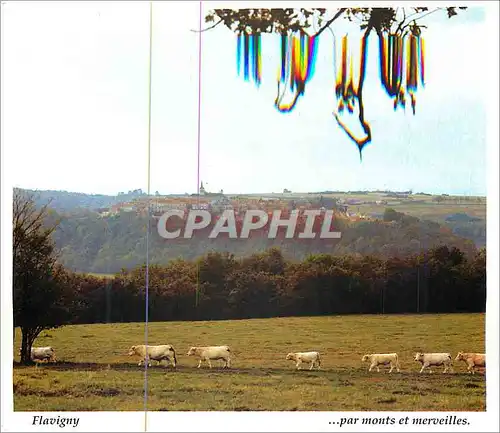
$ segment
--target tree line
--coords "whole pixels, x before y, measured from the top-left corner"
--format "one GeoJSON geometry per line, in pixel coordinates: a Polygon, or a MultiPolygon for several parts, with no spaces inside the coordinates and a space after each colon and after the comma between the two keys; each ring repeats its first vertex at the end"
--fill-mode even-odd
{"type": "Polygon", "coordinates": [[[67,273],[67,285],[72,287],[80,303],[70,323],[124,322],[145,320],[146,284],[146,270],[148,274],[148,315],[150,321],[187,320],[209,320],[263,318],[281,316],[348,314],[485,312],[486,300],[486,254],[483,248],[470,260],[458,249],[441,246],[410,257],[383,259],[371,256],[335,256],[327,254],[312,255],[299,262],[286,260],[279,249],[275,248],[243,258],[237,258],[231,253],[211,252],[196,261],[175,260],[166,265],[141,266],[130,271],[124,270],[111,279],[103,279],[95,276],[67,273]]]}

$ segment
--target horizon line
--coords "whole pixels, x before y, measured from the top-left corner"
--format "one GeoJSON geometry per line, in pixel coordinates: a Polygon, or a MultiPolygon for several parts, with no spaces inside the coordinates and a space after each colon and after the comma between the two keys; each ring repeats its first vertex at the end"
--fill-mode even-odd
{"type": "MultiPolygon", "coordinates": [[[[207,192],[206,196],[221,195],[229,196],[248,195],[256,196],[275,195],[287,196],[300,195],[342,194],[377,193],[398,193],[400,194],[409,193],[409,195],[420,195],[441,196],[446,195],[452,197],[478,197],[487,198],[487,194],[446,193],[430,192],[422,191],[414,192],[410,190],[405,191],[388,189],[383,190],[379,189],[360,189],[358,190],[330,190],[314,191],[266,192],[207,192]]],[[[118,197],[122,195],[127,195],[134,191],[141,190],[145,197],[185,196],[197,196],[198,192],[188,193],[190,192],[179,193],[171,192],[173,193],[148,194],[140,188],[114,194],[98,193],[92,193],[77,191],[71,191],[60,189],[38,189],[18,186],[14,186],[13,189],[18,189],[37,192],[53,192],[75,194],[79,194],[93,196],[118,197]]]]}

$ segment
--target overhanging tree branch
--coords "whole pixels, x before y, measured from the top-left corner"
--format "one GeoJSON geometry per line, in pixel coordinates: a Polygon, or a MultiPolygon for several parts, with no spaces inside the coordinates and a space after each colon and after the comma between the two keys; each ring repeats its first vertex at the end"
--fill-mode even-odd
{"type": "Polygon", "coordinates": [[[190,30],[191,32],[200,33],[210,30],[214,28],[223,22],[223,21],[221,18],[219,21],[212,25],[204,29],[198,30],[194,30],[192,29],[190,30]]]}
{"type": "Polygon", "coordinates": [[[324,31],[328,28],[329,28],[331,24],[343,14],[347,9],[348,8],[341,8],[331,19],[327,21],[325,25],[316,33],[312,36],[317,37],[324,31]]]}

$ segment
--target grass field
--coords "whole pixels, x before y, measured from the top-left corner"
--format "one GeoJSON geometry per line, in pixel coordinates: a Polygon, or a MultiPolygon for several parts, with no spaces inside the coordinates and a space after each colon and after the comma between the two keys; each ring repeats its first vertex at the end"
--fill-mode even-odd
{"type": "MultiPolygon", "coordinates": [[[[465,365],[454,362],[455,374],[442,374],[442,367],[433,369],[433,374],[418,374],[420,364],[412,360],[415,351],[451,352],[454,358],[458,351],[485,352],[485,323],[483,314],[458,314],[454,315],[337,316],[306,318],[285,318],[203,322],[166,322],[149,324],[148,344],[171,344],[177,349],[178,369],[155,366],[148,368],[148,410],[189,411],[213,410],[364,411],[485,411],[485,375],[472,375],[465,374],[465,365]],[[218,366],[209,371],[207,366],[197,369],[197,360],[185,355],[191,345],[215,345],[228,344],[234,353],[232,370],[223,370],[218,366]],[[394,352],[399,354],[402,372],[389,375],[386,371],[367,373],[368,365],[360,363],[363,353],[394,352]],[[284,360],[289,351],[319,350],[322,355],[322,371],[295,371],[293,362],[284,360]]],[[[52,365],[42,365],[38,368],[13,365],[14,407],[16,411],[141,411],[144,406],[144,368],[137,366],[138,359],[128,358],[127,353],[129,346],[144,342],[144,323],[69,326],[45,332],[35,342],[36,346],[52,345],[56,350],[58,362],[52,365]]],[[[20,344],[20,333],[16,329],[15,348],[15,362],[20,344]]]]}

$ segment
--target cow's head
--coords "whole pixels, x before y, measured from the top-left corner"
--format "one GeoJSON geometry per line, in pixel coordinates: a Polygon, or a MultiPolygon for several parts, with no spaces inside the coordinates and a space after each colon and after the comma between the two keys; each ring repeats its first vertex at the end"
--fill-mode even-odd
{"type": "Polygon", "coordinates": [[[414,359],[415,361],[419,361],[423,360],[423,358],[424,354],[419,352],[415,354],[415,358],[414,359]]]}
{"type": "Polygon", "coordinates": [[[196,351],[196,347],[191,347],[188,352],[187,355],[188,356],[190,356],[195,355],[196,351]]]}
{"type": "Polygon", "coordinates": [[[131,356],[135,354],[136,354],[136,346],[131,346],[131,348],[129,350],[128,355],[131,356]]]}
{"type": "Polygon", "coordinates": [[[369,360],[370,359],[370,355],[369,354],[365,354],[362,358],[362,362],[365,362],[369,360]]]}
{"type": "Polygon", "coordinates": [[[295,358],[295,357],[294,353],[288,353],[286,357],[286,360],[294,360],[295,358]]]}
{"type": "Polygon", "coordinates": [[[462,352],[458,352],[458,353],[455,359],[457,361],[465,360],[464,353],[462,352]]]}

